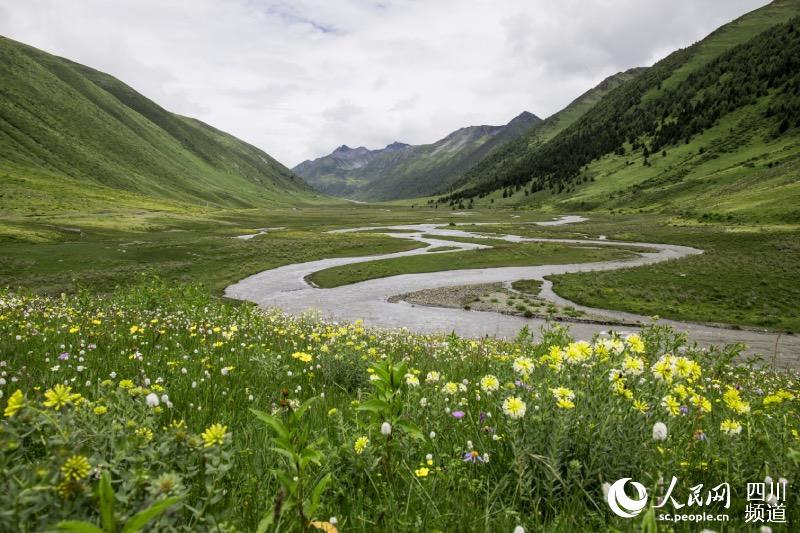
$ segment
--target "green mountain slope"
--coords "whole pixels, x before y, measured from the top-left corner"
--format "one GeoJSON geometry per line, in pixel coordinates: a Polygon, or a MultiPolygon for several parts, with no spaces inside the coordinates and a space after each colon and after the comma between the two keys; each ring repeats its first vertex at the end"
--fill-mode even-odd
{"type": "Polygon", "coordinates": [[[615,88],[570,127],[487,179],[471,183],[445,200],[460,202],[464,198],[483,196],[510,202],[542,205],[655,208],[693,212],[706,216],[766,216],[783,220],[796,219],[797,181],[798,129],[800,118],[800,23],[791,17],[800,15],[800,1],[780,0],[735,20],[687,49],[677,51],[638,76],[615,88]]]}
{"type": "Polygon", "coordinates": [[[522,163],[528,155],[550,140],[577,120],[613,89],[643,72],[645,68],[634,68],[608,77],[595,87],[581,95],[562,110],[552,115],[523,135],[499,148],[478,164],[468,170],[460,180],[453,185],[454,188],[469,188],[487,182],[499,181],[507,169],[522,163]]]}
{"type": "Polygon", "coordinates": [[[111,76],[0,36],[0,177],[4,185],[0,198],[0,209],[7,211],[26,211],[51,208],[59,209],[72,202],[85,203],[80,191],[90,191],[95,205],[102,206],[106,197],[111,206],[121,202],[136,205],[171,203],[240,207],[290,202],[313,194],[303,182],[282,165],[260,150],[199,121],[170,113],[111,76]]]}
{"type": "Polygon", "coordinates": [[[505,143],[519,137],[542,120],[528,112],[523,112],[504,126],[474,126],[462,128],[431,144],[414,146],[400,143],[394,143],[381,150],[368,150],[362,147],[352,149],[346,146],[340,147],[331,154],[313,161],[304,162],[292,169],[320,191],[356,199],[377,201],[427,196],[445,190],[458,180],[465,171],[479,162],[505,143]]]}

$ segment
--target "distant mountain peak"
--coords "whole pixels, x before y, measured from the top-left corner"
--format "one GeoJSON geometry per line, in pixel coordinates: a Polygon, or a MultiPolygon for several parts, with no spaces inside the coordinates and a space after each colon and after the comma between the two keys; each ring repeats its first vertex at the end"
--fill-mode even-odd
{"type": "Polygon", "coordinates": [[[392,151],[399,150],[403,149],[410,146],[409,144],[396,141],[394,141],[394,142],[386,146],[384,150],[392,151]]]}
{"type": "Polygon", "coordinates": [[[527,111],[523,111],[506,124],[509,125],[530,124],[534,124],[542,121],[542,119],[534,114],[527,111]]]}
{"type": "Polygon", "coordinates": [[[542,121],[538,116],[524,110],[506,125],[480,125],[463,127],[430,144],[413,145],[395,140],[384,147],[372,150],[364,147],[352,148],[342,145],[330,154],[294,167],[295,172],[321,192],[354,199],[383,200],[430,195],[444,190],[457,179],[464,171],[480,161],[500,145],[518,137],[542,121]]]}

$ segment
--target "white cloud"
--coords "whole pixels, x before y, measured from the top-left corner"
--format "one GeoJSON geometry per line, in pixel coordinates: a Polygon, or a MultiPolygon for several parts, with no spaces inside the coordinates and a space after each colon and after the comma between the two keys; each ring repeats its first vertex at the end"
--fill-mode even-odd
{"type": "Polygon", "coordinates": [[[763,0],[437,0],[285,0],[190,0],[167,2],[155,0],[25,0],[0,0],[0,33],[114,75],[171,111],[194,116],[260,147],[289,166],[327,153],[339,145],[381,147],[395,140],[416,144],[431,142],[464,125],[504,123],[525,109],[545,118],[610,74],[635,66],[651,64],[677,47],[687,46],[729,20],[767,3],[763,0]]]}

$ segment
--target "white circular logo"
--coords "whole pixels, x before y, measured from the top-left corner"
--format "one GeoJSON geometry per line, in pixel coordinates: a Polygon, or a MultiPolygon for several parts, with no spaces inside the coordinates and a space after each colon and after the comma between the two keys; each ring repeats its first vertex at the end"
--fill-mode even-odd
{"type": "Polygon", "coordinates": [[[645,487],[640,483],[633,481],[631,483],[635,489],[638,495],[636,499],[630,498],[625,492],[625,484],[632,478],[621,478],[610,486],[607,496],[607,501],[612,511],[619,516],[625,518],[632,518],[639,514],[647,504],[648,496],[645,487]]]}

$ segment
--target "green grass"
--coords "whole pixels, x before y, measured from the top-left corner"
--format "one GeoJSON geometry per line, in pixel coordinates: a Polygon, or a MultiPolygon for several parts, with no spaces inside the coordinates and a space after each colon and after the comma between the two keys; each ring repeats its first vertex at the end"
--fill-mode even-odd
{"type": "Polygon", "coordinates": [[[605,235],[610,239],[681,244],[703,249],[704,254],[648,266],[604,272],[570,274],[552,277],[556,293],[580,304],[681,320],[741,325],[779,330],[800,331],[800,314],[796,302],[800,301],[800,225],[705,224],[683,219],[645,215],[611,215],[589,214],[590,221],[578,225],[546,228],[526,225],[504,226],[487,226],[484,231],[546,237],[576,237],[605,235]]]}
{"type": "Polygon", "coordinates": [[[189,204],[220,207],[243,207],[314,202],[320,199],[307,185],[263,151],[196,120],[168,112],[120,81],[108,75],[0,36],[0,151],[3,155],[0,173],[4,186],[0,199],[0,211],[80,210],[96,203],[108,208],[117,205],[118,200],[149,209],[155,204],[171,204],[173,209],[189,204]]]}
{"type": "Polygon", "coordinates": [[[693,139],[689,144],[682,144],[666,150],[666,156],[656,154],[648,158],[652,166],[643,166],[641,154],[622,156],[610,154],[589,165],[587,173],[593,180],[581,185],[565,197],[552,197],[551,201],[561,208],[644,209],[649,212],[677,212],[689,217],[776,223],[800,220],[800,181],[795,179],[800,162],[800,134],[772,138],[770,129],[761,122],[765,102],[761,101],[758,105],[748,106],[726,116],[719,124],[693,139]]]}
{"type": "Polygon", "coordinates": [[[539,280],[519,280],[513,282],[511,286],[515,290],[529,295],[536,296],[540,293],[542,282],[539,280]]]}
{"type": "MultiPolygon", "coordinates": [[[[692,55],[686,63],[674,71],[672,75],[662,83],[662,90],[676,87],[694,71],[705,65],[723,53],[736,46],[744,43],[773,26],[778,22],[784,22],[800,14],[800,7],[795,0],[776,0],[761,8],[753,11],[723,26],[704,39],[695,49],[692,55]]],[[[644,97],[646,98],[654,97],[662,91],[655,90],[644,97]]]]}
{"type": "Polygon", "coordinates": [[[526,196],[522,190],[507,198],[502,198],[502,191],[495,191],[479,202],[481,206],[528,208],[533,207],[563,212],[593,210],[600,213],[611,211],[675,214],[699,220],[777,224],[800,222],[800,182],[797,177],[800,166],[800,132],[789,132],[779,137],[774,137],[774,129],[763,117],[769,101],[763,97],[754,104],[740,108],[724,117],[714,126],[692,138],[689,143],[666,147],[666,156],[659,152],[648,157],[649,166],[645,166],[641,151],[634,153],[626,143],[626,155],[607,154],[588,164],[582,181],[557,194],[546,190],[526,196]]]}
{"type": "Polygon", "coordinates": [[[329,268],[310,275],[308,279],[319,287],[330,288],[366,280],[403,274],[433,272],[449,270],[514,266],[533,266],[537,265],[600,261],[629,257],[631,253],[620,249],[594,249],[554,244],[532,243],[511,245],[507,243],[489,249],[473,250],[444,254],[411,256],[385,260],[380,260],[329,268]]]}
{"type": "MultiPolygon", "coordinates": [[[[361,233],[326,233],[331,229],[426,222],[447,223],[451,217],[449,211],[403,207],[388,208],[345,203],[287,208],[224,210],[190,206],[186,208],[162,207],[151,203],[148,210],[123,203],[114,209],[102,208],[99,196],[97,202],[83,210],[0,214],[0,286],[20,287],[42,293],[54,294],[73,291],[80,287],[102,292],[131,283],[139,274],[155,272],[171,281],[204,283],[215,295],[221,294],[224,287],[254,273],[286,264],[331,257],[353,256],[396,252],[419,247],[420,243],[365,232],[361,233]],[[286,227],[246,241],[233,238],[266,227],[286,227]]],[[[474,216],[479,221],[495,220],[496,214],[488,211],[474,216]]],[[[526,218],[540,220],[541,216],[531,212],[526,218]]]]}
{"type": "Polygon", "coordinates": [[[552,139],[575,122],[595,105],[614,88],[638,75],[643,69],[635,68],[608,77],[596,86],[579,96],[564,108],[533,127],[523,135],[502,145],[491,154],[464,173],[463,177],[455,184],[456,188],[467,187],[480,183],[488,176],[501,175],[505,169],[520,162],[536,149],[552,139]]]}
{"type": "MultiPolygon", "coordinates": [[[[730,514],[725,531],[750,531],[745,521],[746,484],[767,476],[792,478],[797,473],[798,376],[731,366],[735,352],[688,350],[682,353],[701,368],[699,380],[675,374],[671,383],[692,388],[685,398],[654,375],[650,368],[668,351],[677,354],[684,341],[663,330],[646,331],[640,354],[632,342],[604,356],[602,351],[575,359],[553,360],[551,346],[581,352],[560,329],[533,343],[525,334],[513,342],[366,330],[358,324],[330,324],[258,311],[253,306],[224,304],[198,288],[153,282],[100,297],[85,294],[54,298],[20,297],[0,291],[0,348],[6,380],[2,408],[16,393],[15,409],[0,419],[1,531],[51,531],[56,522],[67,519],[101,523],[98,475],[109,475],[115,494],[113,518],[120,523],[168,495],[180,498],[168,513],[153,518],[148,531],[256,531],[261,520],[276,515],[280,531],[308,531],[281,483],[299,482],[308,491],[328,474],[331,480],[313,507],[306,491],[298,495],[311,519],[325,521],[335,516],[341,532],[410,531],[508,532],[521,525],[529,532],[639,531],[648,511],[634,519],[621,519],[608,510],[602,485],[630,476],[654,495],[660,475],[679,477],[672,497],[686,505],[692,487],[703,483],[704,491],[725,481],[731,485],[730,509],[718,504],[703,505],[702,512],[730,514]],[[76,406],[74,396],[57,409],[45,405],[45,392],[65,382],[86,401],[76,406]],[[307,448],[301,473],[276,448],[288,447],[288,441],[307,448]],[[250,409],[271,415],[288,427],[288,439],[280,439],[250,409]],[[89,471],[67,482],[63,468],[73,456],[84,457],[89,471]],[[503,402],[512,396],[526,404],[517,419],[504,413],[503,402]],[[568,388],[573,408],[559,407],[553,391],[557,387],[568,388]],[[622,366],[629,356],[645,368],[640,376],[626,376],[622,366]],[[669,392],[687,412],[671,415],[661,402],[669,392]],[[537,363],[522,376],[513,363],[521,356],[537,363]],[[726,419],[742,426],[741,435],[725,434],[720,427],[726,419]],[[652,440],[655,421],[666,423],[668,439],[652,440]],[[162,397],[156,409],[145,402],[149,393],[162,397]],[[302,418],[292,421],[300,403],[309,402],[302,418]],[[200,435],[219,423],[218,439],[200,435]],[[358,438],[370,439],[360,454],[354,449],[358,438]],[[617,376],[622,386],[613,394],[609,376],[617,376]],[[384,421],[392,426],[391,439],[380,432],[384,421]],[[489,461],[464,462],[473,452],[489,461]],[[425,379],[431,371],[439,374],[438,382],[425,379]],[[448,413],[457,409],[465,414],[460,420],[448,413]]],[[[800,507],[790,484],[785,512],[789,523],[800,521],[800,507]]],[[[677,533],[693,532],[716,523],[685,522],[669,528],[677,533]]]]}
{"type": "Polygon", "coordinates": [[[674,262],[589,275],[571,274],[554,277],[554,289],[560,295],[584,305],[629,311],[645,315],[713,323],[735,324],[798,332],[800,328],[800,309],[797,304],[800,294],[798,260],[800,256],[800,230],[785,232],[751,230],[713,233],[705,228],[682,228],[674,232],[662,234],[666,241],[687,243],[705,249],[707,253],[674,262]]]}
{"type": "MultiPolygon", "coordinates": [[[[440,240],[452,241],[456,242],[474,244],[479,244],[489,246],[508,246],[509,242],[502,239],[497,239],[489,237],[485,238],[463,237],[455,236],[433,235],[426,234],[423,236],[440,240]]],[[[481,226],[474,226],[458,226],[459,230],[477,233],[481,231],[481,226]]]]}
{"type": "Polygon", "coordinates": [[[448,251],[459,250],[459,248],[454,246],[438,246],[436,247],[432,247],[427,249],[426,252],[429,253],[448,251]]]}
{"type": "Polygon", "coordinates": [[[383,237],[352,234],[327,235],[309,231],[295,230],[271,233],[248,240],[234,239],[230,235],[208,234],[198,236],[194,231],[176,231],[165,237],[130,233],[115,233],[87,239],[32,246],[28,244],[4,244],[0,252],[0,286],[25,287],[39,292],[51,294],[83,288],[104,292],[118,285],[124,286],[136,280],[140,273],[157,273],[165,279],[182,282],[201,281],[218,295],[226,286],[252,274],[286,264],[330,257],[342,257],[403,251],[419,247],[420,243],[383,237]]]}

